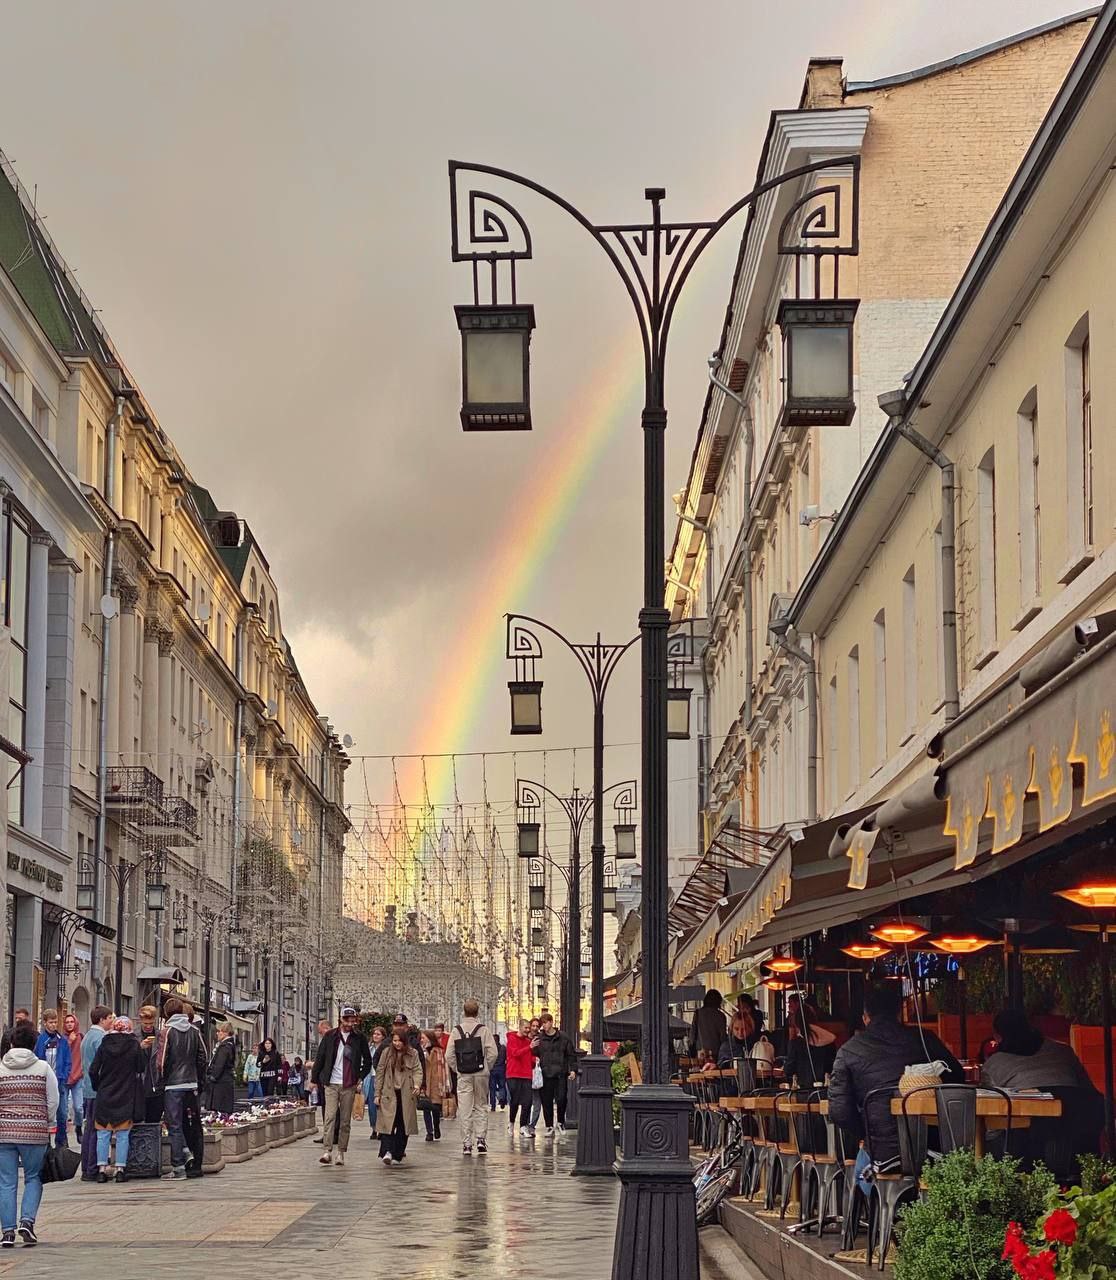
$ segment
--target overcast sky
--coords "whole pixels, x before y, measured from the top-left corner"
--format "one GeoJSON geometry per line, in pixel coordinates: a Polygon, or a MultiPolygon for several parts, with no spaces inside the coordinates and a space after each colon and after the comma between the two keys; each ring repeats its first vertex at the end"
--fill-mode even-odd
{"type": "MultiPolygon", "coordinates": [[[[0,139],[57,241],[196,479],[251,523],[279,582],[285,630],[317,706],[356,741],[354,756],[509,750],[500,617],[507,609],[537,613],[579,638],[634,635],[641,587],[641,483],[635,328],[619,283],[585,234],[525,200],[536,260],[521,270],[520,296],[535,303],[532,434],[465,435],[459,428],[459,346],[451,306],[468,298],[468,270],[449,261],[446,162],[450,157],[503,165],[551,185],[598,220],[641,219],[646,185],[665,185],[673,216],[713,217],[751,186],[770,110],[796,106],[809,56],[842,55],[850,79],[870,79],[914,68],[1043,22],[1073,8],[1067,0],[783,0],[706,0],[688,5],[652,0],[388,3],[384,0],[197,0],[189,5],[42,0],[5,7],[0,139]]],[[[674,331],[669,371],[668,493],[684,481],[705,388],[705,359],[718,340],[740,229],[732,228],[696,271],[674,331]]],[[[588,746],[588,708],[579,672],[559,655],[547,655],[545,747],[588,746]]],[[[632,744],[638,735],[637,653],[619,674],[608,714],[608,741],[632,744]]],[[[348,778],[354,813],[391,798],[390,764],[357,761],[348,778]]],[[[481,798],[480,765],[462,760],[457,771],[463,801],[481,798]]],[[[610,778],[638,772],[638,753],[628,746],[609,753],[610,778]]],[[[486,770],[493,799],[510,795],[510,758],[486,770]]],[[[571,756],[550,754],[545,765],[555,786],[569,784],[571,756]]],[[[420,770],[400,766],[405,800],[415,801],[420,770]]],[[[516,770],[542,776],[542,757],[519,758],[516,770]]],[[[588,783],[588,753],[578,752],[577,781],[588,783]]],[[[443,800],[445,772],[427,771],[443,800]]]]}

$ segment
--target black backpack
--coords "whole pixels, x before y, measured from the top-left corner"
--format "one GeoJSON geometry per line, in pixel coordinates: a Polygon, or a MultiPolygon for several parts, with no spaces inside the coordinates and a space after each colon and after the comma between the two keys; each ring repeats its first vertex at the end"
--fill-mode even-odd
{"type": "Polygon", "coordinates": [[[455,1051],[456,1067],[458,1074],[470,1075],[483,1072],[485,1065],[484,1048],[482,1038],[477,1034],[483,1025],[478,1023],[472,1035],[467,1035],[459,1024],[456,1029],[459,1034],[454,1047],[455,1051]]]}

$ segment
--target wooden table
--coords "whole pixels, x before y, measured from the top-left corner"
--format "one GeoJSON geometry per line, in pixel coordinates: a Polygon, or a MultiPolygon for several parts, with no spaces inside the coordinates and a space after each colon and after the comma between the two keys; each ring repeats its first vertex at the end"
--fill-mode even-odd
{"type": "MultiPolygon", "coordinates": [[[[976,1099],[976,1114],[977,1118],[975,1152],[978,1159],[985,1153],[986,1129],[1006,1129],[1009,1113],[1008,1102],[1001,1095],[991,1092],[978,1092],[976,1099]]],[[[1043,1098],[1026,1094],[1012,1094],[1010,1100],[1011,1130],[1027,1128],[1032,1118],[1056,1118],[1062,1115],[1062,1104],[1057,1098],[1043,1098]]],[[[907,1101],[906,1115],[936,1120],[937,1112],[936,1098],[931,1090],[912,1094],[907,1101]]],[[[904,1113],[904,1098],[896,1097],[891,1100],[891,1113],[900,1118],[904,1113]]]]}

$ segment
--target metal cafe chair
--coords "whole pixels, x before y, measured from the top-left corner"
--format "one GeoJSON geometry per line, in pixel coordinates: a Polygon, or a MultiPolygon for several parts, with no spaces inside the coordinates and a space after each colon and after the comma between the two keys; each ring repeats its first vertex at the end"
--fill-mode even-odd
{"type": "MultiPolygon", "coordinates": [[[[867,1264],[871,1267],[874,1250],[879,1249],[879,1270],[885,1269],[888,1249],[891,1241],[898,1209],[903,1201],[918,1193],[920,1176],[926,1149],[926,1127],[919,1117],[910,1117],[911,1127],[906,1124],[908,1118],[904,1112],[904,1124],[897,1125],[899,1154],[895,1159],[881,1164],[874,1159],[871,1168],[867,1253],[867,1264]]],[[[862,1118],[865,1136],[865,1145],[869,1153],[881,1147],[873,1136],[882,1137],[879,1120],[873,1123],[873,1104],[886,1103],[887,1123],[894,1123],[890,1115],[890,1101],[898,1093],[894,1087],[886,1086],[869,1091],[862,1103],[862,1118]]]]}
{"type": "MultiPolygon", "coordinates": [[[[776,1179],[778,1132],[774,1111],[757,1110],[754,1112],[757,1129],[753,1142],[755,1157],[752,1186],[748,1198],[755,1200],[762,1186],[764,1194],[764,1209],[771,1210],[774,1206],[774,1188],[776,1179]]],[[[781,1091],[776,1088],[757,1088],[751,1095],[757,1099],[769,1097],[775,1099],[781,1091]]]]}
{"type": "Polygon", "coordinates": [[[822,1103],[827,1097],[827,1090],[815,1089],[807,1098],[808,1114],[795,1118],[804,1121],[799,1130],[799,1146],[802,1153],[802,1185],[805,1220],[811,1221],[811,1208],[819,1236],[823,1233],[826,1221],[839,1221],[846,1178],[846,1167],[855,1165],[855,1143],[852,1156],[847,1158],[845,1152],[845,1136],[822,1112],[822,1103]]]}
{"type": "MultiPolygon", "coordinates": [[[[775,1159],[779,1177],[780,1207],[780,1218],[785,1218],[797,1176],[800,1184],[799,1198],[800,1222],[804,1217],[806,1190],[805,1180],[802,1175],[803,1151],[800,1140],[810,1125],[800,1125],[800,1121],[809,1121],[809,1116],[788,1111],[789,1104],[804,1104],[808,1099],[813,1090],[788,1090],[779,1092],[775,1097],[774,1112],[778,1133],[775,1159]],[[780,1103],[786,1104],[781,1109],[780,1103]]],[[[812,1149],[812,1138],[807,1137],[807,1148],[812,1149]]]]}

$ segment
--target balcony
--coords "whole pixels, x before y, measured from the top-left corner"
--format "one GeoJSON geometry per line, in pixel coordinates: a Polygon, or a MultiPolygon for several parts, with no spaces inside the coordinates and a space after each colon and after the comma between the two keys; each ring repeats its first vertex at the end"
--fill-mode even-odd
{"type": "Polygon", "coordinates": [[[106,769],[106,805],[118,815],[126,817],[141,826],[145,827],[161,819],[163,811],[163,782],[155,773],[143,766],[115,766],[106,769]]]}
{"type": "Polygon", "coordinates": [[[185,847],[195,847],[199,841],[198,810],[182,796],[167,796],[160,813],[146,824],[145,830],[148,837],[157,837],[159,845],[164,848],[185,847]]]}

